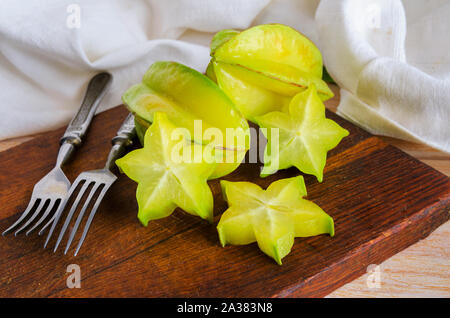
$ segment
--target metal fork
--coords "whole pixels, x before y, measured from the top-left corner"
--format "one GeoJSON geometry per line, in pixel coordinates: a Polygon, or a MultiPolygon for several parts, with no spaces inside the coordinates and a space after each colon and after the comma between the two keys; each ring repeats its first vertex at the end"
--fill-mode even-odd
{"type": "MultiPolygon", "coordinates": [[[[37,217],[46,206],[45,210],[40,218],[26,233],[27,236],[44,221],[49,215],[52,210],[56,210],[59,205],[66,197],[70,187],[70,182],[65,175],[61,168],[67,161],[74,152],[75,148],[81,144],[82,138],[85,134],[89,126],[98,106],[108,87],[111,81],[112,77],[109,73],[104,72],[96,75],[89,82],[85,96],[79,110],[68,126],[64,134],[60,140],[60,147],[55,167],[35,185],[28,206],[16,222],[3,232],[3,236],[15,230],[30,214],[34,209],[34,212],[20,228],[14,233],[17,235],[29,226],[37,217]]],[[[54,218],[56,214],[54,214],[50,220],[41,230],[38,234],[42,234],[54,218]]]]}
{"type": "Polygon", "coordinates": [[[72,185],[66,198],[56,213],[56,217],[48,234],[44,247],[46,247],[53,233],[63,211],[69,199],[73,194],[76,188],[82,184],[81,188],[66,218],[57,240],[54,250],[55,253],[61,242],[65,232],[84,194],[90,185],[92,186],[88,196],[83,205],[79,213],[74,226],[70,234],[64,253],[66,254],[73,240],[84,215],[95,194],[100,191],[86,222],[83,232],[75,252],[74,257],[78,254],[79,250],[85,239],[95,214],[104,196],[108,190],[118,177],[112,171],[116,160],[124,154],[127,147],[132,144],[132,140],[135,135],[134,116],[130,113],[127,117],[118,131],[117,136],[112,139],[112,147],[109,154],[104,168],[102,169],[83,172],[79,175],[72,185]]]}

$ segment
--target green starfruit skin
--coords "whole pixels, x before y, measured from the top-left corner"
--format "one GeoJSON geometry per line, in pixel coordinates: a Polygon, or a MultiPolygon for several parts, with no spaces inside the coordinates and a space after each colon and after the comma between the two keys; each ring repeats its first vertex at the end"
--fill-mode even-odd
{"type": "Polygon", "coordinates": [[[321,54],[315,45],[307,38],[295,30],[287,26],[279,24],[267,24],[253,27],[241,32],[226,30],[217,33],[211,43],[211,60],[206,71],[207,76],[216,82],[230,98],[247,119],[253,122],[255,117],[276,110],[281,111],[286,110],[290,98],[314,84],[322,100],[326,100],[332,97],[333,93],[321,78],[323,67],[321,54]]]}
{"type": "Polygon", "coordinates": [[[285,25],[279,24],[266,24],[253,27],[241,32],[225,41],[212,52],[212,56],[219,62],[235,65],[240,65],[246,68],[262,72],[276,78],[280,75],[285,75],[290,78],[289,73],[294,73],[298,71],[311,76],[321,78],[323,69],[322,57],[320,52],[313,42],[297,31],[285,25]]]}
{"type": "Polygon", "coordinates": [[[239,31],[231,29],[225,29],[216,33],[213,38],[210,45],[210,54],[214,56],[216,49],[217,49],[225,43],[235,36],[240,33],[239,31]]]}
{"type": "Polygon", "coordinates": [[[155,62],[145,74],[142,82],[131,87],[123,94],[122,99],[129,110],[139,118],[137,125],[139,135],[140,130],[144,131],[153,120],[154,113],[158,111],[166,113],[176,126],[187,128],[190,132],[193,141],[204,144],[214,142],[218,158],[229,158],[229,161],[221,162],[217,165],[215,173],[210,177],[214,179],[228,174],[237,168],[245,156],[250,144],[248,123],[229,98],[215,83],[206,76],[184,65],[173,62],[155,62]],[[241,138],[237,138],[238,142],[230,147],[227,143],[226,132],[230,128],[235,130],[241,138]],[[217,140],[205,139],[208,129],[216,129],[224,138],[217,140]],[[196,120],[201,120],[201,131],[195,129],[196,120]]]}
{"type": "MultiPolygon", "coordinates": [[[[214,54],[216,49],[233,37],[239,33],[239,31],[230,29],[224,29],[226,30],[222,30],[215,34],[211,42],[210,47],[210,54],[212,55],[214,54]]],[[[208,77],[216,83],[217,83],[217,80],[214,69],[213,60],[211,60],[207,67],[206,72],[205,72],[208,77]]]]}

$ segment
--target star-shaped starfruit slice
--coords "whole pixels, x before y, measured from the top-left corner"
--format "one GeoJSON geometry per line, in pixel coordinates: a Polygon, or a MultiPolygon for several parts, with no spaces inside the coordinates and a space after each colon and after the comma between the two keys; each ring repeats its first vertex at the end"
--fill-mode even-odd
{"type": "Polygon", "coordinates": [[[177,127],[167,118],[167,114],[156,112],[153,123],[145,133],[143,148],[132,151],[122,158],[115,161],[117,166],[131,179],[138,183],[136,195],[139,208],[138,217],[145,227],[150,220],[167,217],[178,207],[190,214],[195,215],[212,222],[213,216],[213,196],[207,182],[216,165],[207,154],[211,152],[204,146],[185,139],[184,130],[177,127]]]}
{"type": "Polygon", "coordinates": [[[268,113],[262,116],[256,117],[256,122],[262,130],[268,141],[265,149],[264,158],[264,167],[261,172],[262,177],[272,174],[281,169],[285,169],[294,166],[304,173],[315,175],[320,183],[323,178],[323,171],[326,163],[327,151],[337,146],[343,137],[347,136],[350,133],[332,120],[325,117],[325,107],[322,101],[317,94],[316,88],[313,84],[305,91],[294,96],[290,103],[288,112],[281,112],[277,111],[268,113]]]}
{"type": "Polygon", "coordinates": [[[237,182],[221,181],[222,191],[229,207],[222,215],[217,228],[221,244],[243,245],[256,242],[261,250],[281,265],[281,259],[289,253],[296,237],[307,237],[326,233],[332,236],[334,235],[334,224],[333,219],[314,203],[303,198],[307,194],[303,176],[299,176],[285,179],[281,179],[270,184],[265,191],[257,185],[249,182],[237,182]]]}

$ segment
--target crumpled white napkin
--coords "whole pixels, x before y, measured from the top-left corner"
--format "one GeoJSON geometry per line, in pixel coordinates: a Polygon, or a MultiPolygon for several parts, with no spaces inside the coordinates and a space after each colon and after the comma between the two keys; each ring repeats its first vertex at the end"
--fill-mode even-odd
{"type": "Polygon", "coordinates": [[[204,72],[209,60],[209,39],[213,33],[225,28],[247,28],[259,12],[268,4],[270,0],[203,0],[199,1],[181,0],[59,0],[29,0],[25,2],[13,0],[0,0],[0,139],[49,130],[67,124],[79,107],[89,79],[100,70],[107,70],[113,74],[113,82],[99,109],[104,110],[121,104],[121,95],[131,85],[141,81],[143,74],[152,63],[159,60],[174,60],[204,72]],[[199,35],[188,41],[176,40],[188,29],[208,34],[208,39],[201,44],[194,43],[203,39],[199,35]]]}
{"type": "Polygon", "coordinates": [[[165,0],[82,0],[72,1],[28,0],[26,4],[13,0],[1,0],[0,6],[0,139],[39,132],[55,128],[67,123],[78,108],[90,77],[100,70],[108,70],[114,75],[114,81],[99,110],[113,107],[121,103],[120,96],[131,85],[139,81],[149,65],[158,60],[175,60],[204,72],[209,59],[208,45],[213,34],[220,29],[229,28],[243,29],[256,24],[275,22],[290,25],[311,38],[321,49],[327,69],[342,89],[338,113],[374,133],[422,142],[450,153],[450,92],[449,88],[450,64],[448,33],[450,21],[450,6],[448,1],[431,1],[409,0],[402,3],[398,0],[271,0],[165,0]]]}
{"type": "Polygon", "coordinates": [[[446,0],[427,1],[417,0],[409,0],[402,2],[398,0],[371,0],[367,1],[351,0],[343,1],[323,0],[316,11],[316,24],[319,41],[328,71],[341,87],[341,100],[337,113],[375,134],[386,135],[413,141],[418,141],[450,153],[450,42],[449,38],[450,24],[450,2],[446,0]]]}

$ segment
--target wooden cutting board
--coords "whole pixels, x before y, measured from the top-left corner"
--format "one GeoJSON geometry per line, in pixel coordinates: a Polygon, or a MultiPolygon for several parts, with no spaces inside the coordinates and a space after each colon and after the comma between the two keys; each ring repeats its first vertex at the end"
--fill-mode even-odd
{"type": "MultiPolygon", "coordinates": [[[[326,235],[307,238],[297,238],[290,254],[284,258],[282,267],[262,253],[255,245],[220,247],[215,226],[226,206],[221,194],[218,180],[209,182],[215,197],[215,223],[212,225],[178,210],[168,218],[150,222],[148,227],[143,227],[137,219],[137,205],[135,199],[136,184],[123,174],[108,192],[98,211],[88,236],[78,256],[73,257],[74,246],[67,255],[62,254],[64,245],[54,254],[50,248],[43,249],[44,238],[34,233],[28,237],[11,235],[0,238],[0,297],[7,297],[242,297],[274,297],[323,296],[365,273],[368,265],[379,263],[426,236],[449,218],[450,194],[450,179],[435,170],[327,111],[328,116],[350,131],[350,135],[329,153],[323,183],[318,183],[313,176],[305,176],[309,199],[321,206],[334,219],[336,235],[332,238],[326,235]],[[67,289],[66,280],[70,274],[66,271],[69,264],[79,264],[81,272],[81,288],[67,289]]],[[[58,141],[65,127],[0,153],[0,230],[2,231],[15,221],[26,207],[35,183],[53,167],[58,149],[58,141]]],[[[95,117],[85,142],[64,170],[72,182],[80,172],[102,167],[110,148],[110,140],[120,125],[127,112],[122,105],[95,117]]],[[[251,181],[265,187],[275,180],[300,174],[296,169],[287,169],[264,179],[259,178],[259,165],[246,163],[224,179],[234,181],[251,181]]],[[[56,234],[49,245],[54,246],[56,234]]]]}

